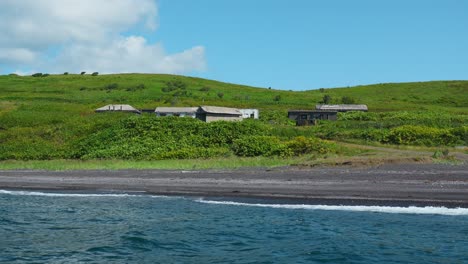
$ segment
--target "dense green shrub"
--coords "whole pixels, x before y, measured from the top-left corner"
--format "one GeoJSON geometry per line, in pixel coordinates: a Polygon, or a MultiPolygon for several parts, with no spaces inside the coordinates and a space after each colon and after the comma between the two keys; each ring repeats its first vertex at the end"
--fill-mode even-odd
{"type": "Polygon", "coordinates": [[[388,129],[369,128],[369,129],[360,130],[356,130],[352,131],[355,132],[349,134],[351,137],[361,139],[367,141],[380,142],[385,141],[389,133],[388,129]]]}
{"type": "Polygon", "coordinates": [[[32,74],[32,77],[42,77],[43,74],[41,73],[36,73],[32,74]]]}
{"type": "Polygon", "coordinates": [[[180,90],[186,90],[187,86],[188,85],[184,82],[178,79],[174,79],[176,80],[172,80],[165,83],[165,87],[162,88],[162,91],[165,92],[170,92],[180,90]]]}
{"type": "Polygon", "coordinates": [[[166,87],[170,88],[172,90],[183,89],[183,90],[187,88],[187,84],[184,82],[178,79],[177,79],[170,81],[166,82],[166,87]]]}
{"type": "Polygon", "coordinates": [[[112,90],[114,90],[118,88],[120,86],[116,83],[112,83],[107,85],[104,87],[104,88],[109,91],[112,90]]]}
{"type": "Polygon", "coordinates": [[[98,76],[99,73],[98,72],[94,72],[90,75],[94,76],[98,76]]]}
{"type": "Polygon", "coordinates": [[[263,123],[274,125],[288,125],[292,126],[295,125],[295,121],[288,118],[288,116],[287,111],[275,110],[271,110],[269,111],[265,111],[261,112],[260,119],[263,123]]]}
{"type": "Polygon", "coordinates": [[[339,112],[338,115],[338,119],[344,121],[352,120],[361,121],[376,121],[378,120],[378,116],[374,113],[365,112],[359,111],[351,111],[349,112],[339,112]]]}
{"type": "Polygon", "coordinates": [[[303,136],[299,136],[287,142],[287,147],[293,155],[300,155],[314,153],[324,154],[332,151],[334,147],[334,144],[315,138],[307,138],[303,136]]]}
{"type": "MultiPolygon", "coordinates": [[[[456,115],[447,112],[421,111],[407,112],[409,111],[380,112],[361,112],[355,111],[353,112],[338,113],[338,119],[341,121],[377,121],[382,123],[386,127],[395,127],[405,125],[419,125],[432,127],[447,128],[457,126],[461,126],[468,123],[468,115],[456,115]]],[[[367,123],[360,122],[356,124],[362,124],[366,125],[367,123]]]]}
{"type": "Polygon", "coordinates": [[[22,137],[15,138],[11,138],[7,141],[0,144],[0,160],[14,159],[17,160],[44,160],[61,158],[64,154],[62,149],[59,146],[55,145],[53,141],[42,138],[35,135],[33,135],[28,138],[22,137]]]}
{"type": "Polygon", "coordinates": [[[435,146],[442,145],[467,144],[464,127],[468,122],[468,115],[456,114],[440,111],[416,111],[412,112],[404,111],[396,111],[394,112],[347,112],[338,114],[338,122],[326,123],[322,123],[318,126],[312,128],[318,137],[322,138],[349,141],[350,140],[361,140],[388,143],[392,144],[421,145],[435,146]],[[413,129],[405,132],[401,127],[409,127],[413,127],[426,128],[417,130],[413,129]]]}
{"type": "Polygon", "coordinates": [[[322,99],[319,103],[324,104],[330,104],[332,101],[332,97],[329,95],[324,95],[322,99]]]}
{"type": "Polygon", "coordinates": [[[143,84],[138,84],[138,85],[126,88],[126,91],[134,91],[143,90],[147,87],[143,84]]]}
{"type": "Polygon", "coordinates": [[[391,144],[414,145],[437,146],[442,146],[453,145],[457,143],[458,139],[455,135],[451,133],[450,129],[442,129],[430,127],[422,126],[405,125],[403,126],[391,129],[389,133],[383,141],[391,144]]]}
{"type": "Polygon", "coordinates": [[[171,117],[156,118],[152,116],[136,116],[123,120],[118,124],[77,141],[72,157],[85,159],[96,158],[150,159],[189,158],[203,158],[219,156],[224,156],[230,153],[229,148],[237,138],[247,135],[263,135],[269,131],[263,124],[249,120],[241,122],[227,122],[223,121],[206,123],[196,119],[171,117]]]}
{"type": "Polygon", "coordinates": [[[468,146],[468,126],[464,126],[460,127],[451,129],[451,133],[459,139],[459,143],[464,145],[467,146],[468,146]]]}
{"type": "Polygon", "coordinates": [[[343,96],[341,99],[341,103],[346,104],[355,104],[356,102],[357,101],[353,98],[348,96],[343,96]]]}
{"type": "Polygon", "coordinates": [[[280,142],[279,138],[272,136],[265,136],[248,135],[239,138],[233,141],[231,148],[234,153],[239,156],[251,157],[258,156],[271,156],[278,155],[283,156],[288,154],[286,145],[280,142]]]}
{"type": "Polygon", "coordinates": [[[297,137],[301,136],[308,137],[315,137],[316,133],[316,132],[313,127],[309,126],[305,126],[301,127],[282,125],[284,126],[275,126],[275,128],[271,130],[271,134],[280,138],[283,140],[288,140],[297,137]]]}

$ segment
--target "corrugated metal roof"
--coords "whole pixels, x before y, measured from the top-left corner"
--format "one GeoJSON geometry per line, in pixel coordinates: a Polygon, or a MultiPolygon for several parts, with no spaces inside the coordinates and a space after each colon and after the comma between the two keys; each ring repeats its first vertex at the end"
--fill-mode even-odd
{"type": "Polygon", "coordinates": [[[159,113],[193,113],[197,112],[198,108],[199,107],[157,107],[154,112],[159,113]]]}
{"type": "Polygon", "coordinates": [[[211,113],[226,114],[237,115],[241,115],[241,113],[238,109],[234,108],[223,107],[211,106],[200,106],[200,110],[207,113],[211,113]]]}
{"type": "Polygon", "coordinates": [[[127,104],[112,104],[101,107],[95,110],[96,112],[109,111],[124,111],[133,112],[137,112],[139,113],[140,111],[132,106],[127,104]]]}
{"type": "Polygon", "coordinates": [[[316,109],[319,110],[326,110],[345,111],[367,111],[368,109],[367,105],[360,105],[346,104],[342,104],[340,105],[316,105],[316,109]]]}

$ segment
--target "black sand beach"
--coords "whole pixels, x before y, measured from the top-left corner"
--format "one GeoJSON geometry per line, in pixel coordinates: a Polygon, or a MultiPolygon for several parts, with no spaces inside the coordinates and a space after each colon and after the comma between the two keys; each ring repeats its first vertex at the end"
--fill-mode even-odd
{"type": "Polygon", "coordinates": [[[277,199],[283,202],[319,204],[378,205],[422,206],[426,205],[456,207],[468,207],[468,165],[408,164],[391,164],[368,168],[340,167],[306,168],[291,167],[270,169],[210,170],[196,171],[148,170],[117,170],[45,171],[18,170],[0,171],[0,189],[31,190],[80,191],[106,192],[110,191],[127,192],[144,192],[152,194],[252,198],[260,198],[277,199]]]}

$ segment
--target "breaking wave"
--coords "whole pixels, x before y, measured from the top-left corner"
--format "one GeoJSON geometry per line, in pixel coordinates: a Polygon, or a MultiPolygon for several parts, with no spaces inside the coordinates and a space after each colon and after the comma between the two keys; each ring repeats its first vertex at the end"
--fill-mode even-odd
{"type": "Polygon", "coordinates": [[[143,197],[166,198],[172,198],[169,196],[140,194],[124,193],[87,193],[89,194],[83,193],[60,193],[48,192],[26,191],[18,191],[0,190],[0,194],[14,195],[31,196],[35,196],[58,197],[143,197]]]}
{"type": "MultiPolygon", "coordinates": [[[[368,212],[384,213],[403,214],[418,214],[437,215],[460,216],[468,216],[468,208],[453,208],[428,206],[424,207],[411,206],[407,207],[385,206],[359,206],[337,205],[321,205],[299,204],[288,204],[248,203],[229,201],[222,201],[206,200],[201,198],[192,200],[198,203],[219,205],[236,206],[261,207],[266,208],[289,209],[316,210],[341,211],[368,212]]],[[[0,195],[4,194],[7,195],[34,196],[59,197],[113,197],[117,198],[134,197],[171,198],[181,198],[183,197],[178,197],[159,195],[150,195],[143,193],[76,193],[69,193],[29,191],[0,190],[0,195]]]]}
{"type": "Polygon", "coordinates": [[[334,205],[318,205],[296,204],[270,204],[248,203],[244,203],[229,201],[215,201],[199,199],[195,202],[210,204],[240,206],[261,207],[270,208],[293,209],[316,210],[343,211],[368,212],[403,214],[423,214],[442,215],[459,216],[468,215],[468,208],[457,208],[435,207],[428,206],[426,207],[418,207],[414,206],[404,207],[382,206],[356,206],[334,205]]]}

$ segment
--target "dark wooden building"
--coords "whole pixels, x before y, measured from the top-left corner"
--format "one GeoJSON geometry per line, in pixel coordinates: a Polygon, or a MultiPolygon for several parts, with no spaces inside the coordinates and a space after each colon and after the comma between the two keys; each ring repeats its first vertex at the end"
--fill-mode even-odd
{"type": "Polygon", "coordinates": [[[323,110],[289,110],[288,113],[288,118],[296,121],[296,125],[300,126],[309,125],[315,125],[318,119],[319,120],[337,120],[337,111],[323,110]]]}

